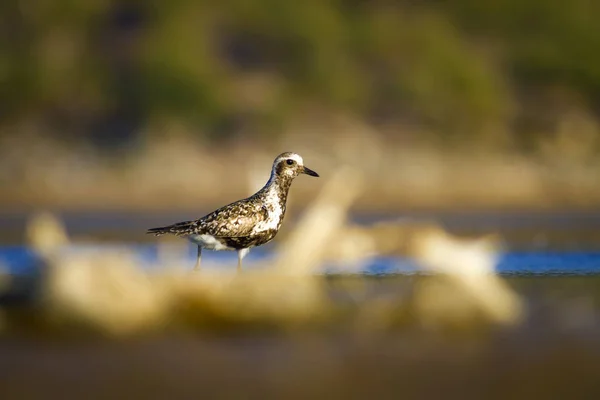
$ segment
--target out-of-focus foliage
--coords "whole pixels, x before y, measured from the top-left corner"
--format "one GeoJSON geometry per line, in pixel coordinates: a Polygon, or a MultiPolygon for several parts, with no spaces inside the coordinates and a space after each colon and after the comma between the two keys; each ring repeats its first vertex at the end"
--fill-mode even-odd
{"type": "Polygon", "coordinates": [[[44,132],[121,139],[162,121],[179,120],[215,135],[242,132],[276,132],[285,122],[308,109],[349,113],[372,124],[415,123],[439,135],[491,134],[509,131],[517,138],[530,133],[552,133],[558,123],[557,115],[574,107],[587,111],[600,99],[600,26],[595,17],[600,14],[600,3],[584,0],[497,0],[490,2],[459,0],[451,2],[407,1],[308,0],[300,2],[225,0],[219,2],[180,0],[167,2],[157,1],[94,0],[88,1],[8,0],[0,3],[0,124],[4,133],[14,132],[14,127],[33,124],[44,132]]]}

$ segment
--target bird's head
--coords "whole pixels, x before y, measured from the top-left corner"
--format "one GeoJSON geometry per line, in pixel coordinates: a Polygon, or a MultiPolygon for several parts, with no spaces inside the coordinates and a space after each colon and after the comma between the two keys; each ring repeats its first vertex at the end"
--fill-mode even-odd
{"type": "Polygon", "coordinates": [[[314,171],[304,166],[303,160],[301,156],[292,152],[286,152],[279,155],[275,160],[273,164],[273,175],[275,175],[283,178],[292,179],[301,174],[306,174],[315,177],[319,177],[319,175],[314,171]]]}

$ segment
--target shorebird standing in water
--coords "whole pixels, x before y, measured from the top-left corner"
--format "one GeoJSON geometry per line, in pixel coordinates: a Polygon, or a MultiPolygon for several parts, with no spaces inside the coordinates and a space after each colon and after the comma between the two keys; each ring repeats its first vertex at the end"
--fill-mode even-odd
{"type": "Polygon", "coordinates": [[[156,235],[171,234],[186,238],[198,246],[196,269],[200,269],[202,249],[217,250],[237,250],[238,258],[237,270],[241,270],[242,260],[252,247],[260,246],[272,240],[280,228],[285,214],[288,192],[292,182],[298,175],[305,174],[316,177],[320,176],[316,172],[304,166],[302,157],[295,153],[287,152],[279,155],[274,161],[270,177],[265,186],[252,196],[224,206],[197,220],[183,222],[163,227],[149,229],[147,233],[156,235]]]}

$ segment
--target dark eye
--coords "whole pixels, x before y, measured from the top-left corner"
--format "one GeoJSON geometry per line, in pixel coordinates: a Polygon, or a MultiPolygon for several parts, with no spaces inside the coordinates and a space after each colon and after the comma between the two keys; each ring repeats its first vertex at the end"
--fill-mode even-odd
{"type": "Polygon", "coordinates": [[[287,159],[286,162],[286,164],[290,166],[294,165],[295,161],[291,159],[287,159]]]}

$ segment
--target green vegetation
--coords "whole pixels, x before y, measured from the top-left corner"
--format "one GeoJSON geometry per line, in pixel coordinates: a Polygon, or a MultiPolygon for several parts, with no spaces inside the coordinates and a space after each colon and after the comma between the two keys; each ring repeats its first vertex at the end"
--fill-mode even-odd
{"type": "Polygon", "coordinates": [[[98,0],[83,2],[68,0],[39,2],[8,0],[0,4],[0,125],[2,133],[14,133],[14,127],[35,126],[39,131],[64,135],[112,135],[118,140],[165,121],[182,121],[199,131],[218,136],[241,132],[266,132],[273,135],[308,107],[327,113],[345,112],[371,124],[408,123],[448,140],[511,134],[508,143],[524,146],[536,141],[536,135],[555,133],[563,114],[575,109],[589,115],[600,99],[600,26],[595,17],[600,14],[600,3],[583,0],[573,0],[567,3],[556,0],[498,0],[491,2],[460,0],[449,2],[308,0],[301,2],[226,0],[219,2],[183,0],[167,2],[152,1],[144,2],[98,0]]]}

